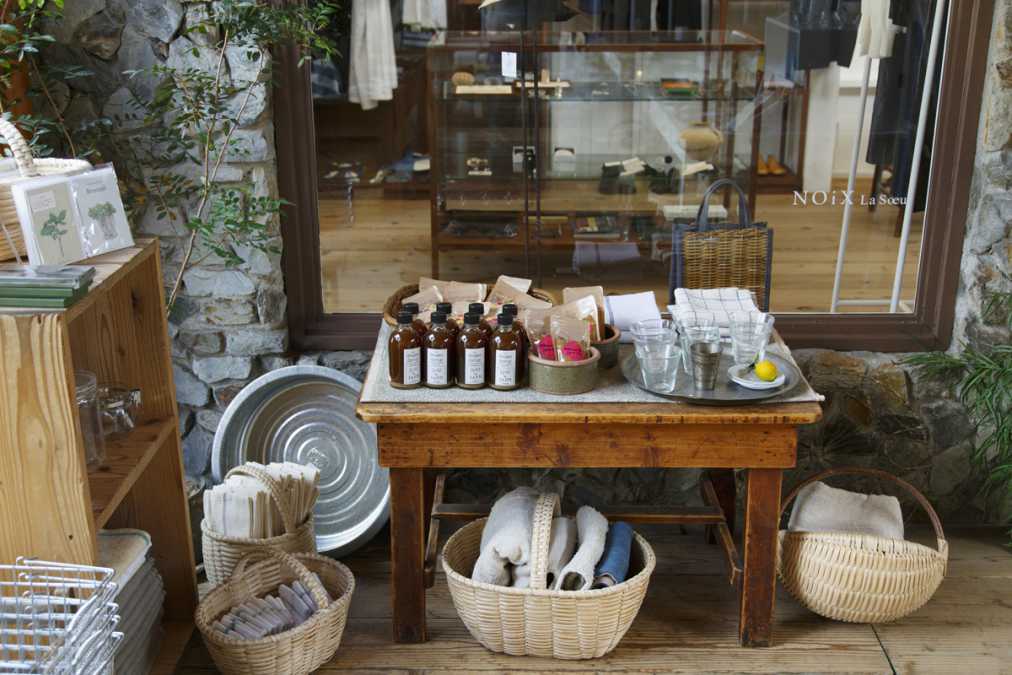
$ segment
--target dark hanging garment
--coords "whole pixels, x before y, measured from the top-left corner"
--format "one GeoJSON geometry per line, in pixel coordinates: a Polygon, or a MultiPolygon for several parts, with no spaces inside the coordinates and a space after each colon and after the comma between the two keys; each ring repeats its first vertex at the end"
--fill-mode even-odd
{"type": "Polygon", "coordinates": [[[683,29],[688,30],[701,30],[703,25],[703,14],[702,9],[703,3],[699,0],[659,0],[658,5],[657,25],[667,30],[683,29]]]}

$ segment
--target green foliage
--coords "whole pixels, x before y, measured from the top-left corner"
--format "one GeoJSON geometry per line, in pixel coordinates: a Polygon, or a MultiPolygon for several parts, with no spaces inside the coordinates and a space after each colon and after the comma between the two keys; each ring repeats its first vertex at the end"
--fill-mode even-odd
{"type": "Polygon", "coordinates": [[[67,212],[65,209],[58,212],[54,211],[49,212],[48,218],[40,229],[40,235],[53,239],[58,243],[62,256],[64,252],[62,241],[62,237],[67,234],[66,223],[67,212]]]}

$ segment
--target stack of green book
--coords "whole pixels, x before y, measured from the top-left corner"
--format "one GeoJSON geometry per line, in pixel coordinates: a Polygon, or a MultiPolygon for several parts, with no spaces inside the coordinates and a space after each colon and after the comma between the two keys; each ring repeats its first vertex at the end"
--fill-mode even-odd
{"type": "Polygon", "coordinates": [[[88,266],[35,266],[10,263],[0,263],[0,308],[37,309],[62,309],[70,307],[87,294],[95,275],[95,268],[88,266]]]}

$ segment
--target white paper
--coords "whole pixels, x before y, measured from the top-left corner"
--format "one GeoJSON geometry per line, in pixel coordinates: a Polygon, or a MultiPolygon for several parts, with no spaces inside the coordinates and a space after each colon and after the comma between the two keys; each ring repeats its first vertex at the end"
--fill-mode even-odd
{"type": "Polygon", "coordinates": [[[517,78],[517,53],[513,52],[504,51],[501,56],[502,68],[502,76],[506,78],[517,78]]]}
{"type": "Polygon", "coordinates": [[[75,262],[88,257],[82,245],[78,216],[68,178],[64,176],[52,176],[33,179],[14,184],[11,189],[30,263],[34,265],[61,265],[75,262]]]}
{"type": "Polygon", "coordinates": [[[433,386],[444,386],[448,384],[448,367],[449,361],[447,349],[426,349],[426,384],[433,386]]]}
{"type": "Polygon", "coordinates": [[[463,378],[465,385],[474,385],[483,384],[485,380],[485,347],[469,348],[465,349],[465,358],[463,378]]]}
{"type": "Polygon", "coordinates": [[[81,239],[85,254],[89,257],[133,246],[134,242],[120,193],[115,172],[110,165],[72,177],[70,181],[81,225],[81,239]]]}
{"type": "Polygon", "coordinates": [[[517,352],[509,350],[500,350],[495,352],[496,355],[494,369],[494,384],[498,387],[508,387],[515,386],[516,382],[516,362],[517,352]]]}
{"type": "Polygon", "coordinates": [[[421,347],[415,347],[403,350],[403,384],[410,385],[420,384],[421,380],[421,347]]]}

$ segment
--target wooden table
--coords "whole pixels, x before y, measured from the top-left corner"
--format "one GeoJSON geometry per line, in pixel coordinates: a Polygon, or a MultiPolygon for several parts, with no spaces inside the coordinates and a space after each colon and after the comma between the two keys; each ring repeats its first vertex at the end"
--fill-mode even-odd
{"type": "Polygon", "coordinates": [[[797,427],[817,421],[822,414],[818,403],[796,403],[717,408],[662,401],[630,404],[388,403],[360,402],[356,411],[363,420],[377,424],[379,462],[390,469],[393,629],[396,642],[426,641],[425,584],[424,562],[426,545],[427,507],[432,498],[427,479],[432,470],[453,468],[626,467],[744,469],[748,471],[743,539],[743,573],[741,579],[739,635],[742,646],[769,646],[775,593],[775,560],[782,471],[796,465],[797,427]]]}

